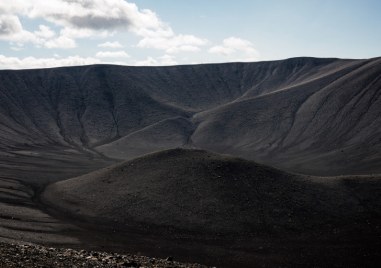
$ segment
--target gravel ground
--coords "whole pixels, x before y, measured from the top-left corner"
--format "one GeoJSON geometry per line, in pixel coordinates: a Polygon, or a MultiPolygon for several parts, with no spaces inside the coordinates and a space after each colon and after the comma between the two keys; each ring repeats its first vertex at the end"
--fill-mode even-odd
{"type": "Polygon", "coordinates": [[[74,268],[87,267],[167,267],[190,267],[199,268],[207,266],[196,264],[186,264],[173,261],[171,257],[164,259],[150,258],[142,256],[124,255],[101,252],[91,251],[56,248],[51,248],[35,245],[23,245],[0,243],[0,268],[27,267],[37,267],[41,268],[60,267],[70,267],[74,268]]]}

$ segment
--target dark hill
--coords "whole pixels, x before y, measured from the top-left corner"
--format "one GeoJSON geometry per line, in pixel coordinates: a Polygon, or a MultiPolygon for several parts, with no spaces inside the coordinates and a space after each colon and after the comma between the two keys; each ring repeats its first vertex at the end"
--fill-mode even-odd
{"type": "Polygon", "coordinates": [[[251,63],[235,63],[161,67],[130,67],[102,65],[34,70],[0,71],[0,147],[3,153],[12,153],[19,150],[33,152],[37,147],[50,149],[61,148],[81,154],[99,157],[99,152],[110,158],[131,159],[149,152],[177,147],[208,149],[213,151],[235,155],[296,172],[322,175],[343,174],[364,174],[381,172],[381,153],[380,126],[381,62],[379,58],[363,60],[320,59],[314,58],[295,58],[286,60],[251,63]]]}
{"type": "Polygon", "coordinates": [[[249,98],[231,103],[218,108],[195,115],[195,121],[198,127],[192,136],[192,140],[196,146],[223,153],[228,153],[241,156],[285,169],[304,173],[325,175],[334,174],[379,173],[381,165],[381,59],[359,63],[350,67],[351,71],[347,73],[338,72],[304,82],[266,95],[249,98]]]}
{"type": "Polygon", "coordinates": [[[174,232],[192,232],[200,235],[225,234],[233,234],[244,237],[254,235],[279,234],[330,231],[335,228],[343,228],[367,221],[369,217],[380,218],[380,180],[375,178],[363,178],[360,186],[360,180],[342,177],[323,178],[294,175],[238,158],[233,158],[197,150],[174,149],[145,156],[75,178],[55,183],[49,186],[43,194],[44,200],[61,211],[86,221],[101,223],[126,229],[140,226],[179,230],[174,232]],[[358,188],[355,194],[351,191],[358,188]]]}

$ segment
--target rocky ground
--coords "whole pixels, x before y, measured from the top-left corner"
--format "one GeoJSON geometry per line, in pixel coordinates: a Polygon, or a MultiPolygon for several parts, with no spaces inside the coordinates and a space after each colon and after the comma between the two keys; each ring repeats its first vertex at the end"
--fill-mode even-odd
{"type": "Polygon", "coordinates": [[[20,245],[16,244],[0,243],[0,268],[25,267],[47,267],[69,267],[76,268],[85,267],[190,267],[199,268],[207,266],[196,264],[187,264],[176,262],[170,256],[166,259],[148,258],[148,257],[132,255],[122,255],[118,254],[92,251],[78,250],[59,248],[51,248],[35,245],[20,245]]]}

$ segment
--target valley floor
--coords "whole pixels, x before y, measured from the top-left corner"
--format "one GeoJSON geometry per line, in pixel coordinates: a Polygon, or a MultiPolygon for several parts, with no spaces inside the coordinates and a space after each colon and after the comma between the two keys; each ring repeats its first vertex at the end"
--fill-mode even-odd
{"type": "MultiPolygon", "coordinates": [[[[215,235],[208,237],[194,233],[184,233],[152,227],[138,230],[120,230],[113,225],[102,225],[97,222],[86,222],[78,220],[67,214],[53,209],[41,202],[39,196],[45,186],[51,182],[48,177],[56,173],[58,177],[72,177],[77,174],[81,164],[91,170],[103,165],[109,165],[108,161],[93,160],[95,164],[91,168],[85,160],[75,160],[76,164],[60,160],[63,164],[48,172],[45,167],[50,167],[49,161],[56,161],[58,156],[43,158],[47,165],[36,168],[33,163],[37,160],[32,157],[16,156],[12,159],[13,169],[3,169],[3,175],[0,179],[0,242],[1,267],[49,267],[52,263],[57,267],[66,267],[74,265],[81,267],[92,267],[96,264],[100,267],[110,267],[108,263],[97,260],[90,256],[90,251],[115,252],[155,257],[164,259],[171,255],[176,260],[187,263],[201,263],[212,266],[223,267],[372,267],[379,267],[381,260],[381,221],[376,215],[373,222],[359,222],[340,229],[323,228],[312,233],[284,233],[246,237],[223,235],[215,235]],[[72,248],[79,251],[63,249],[51,249],[38,246],[17,246],[11,243],[29,243],[29,242],[50,247],[72,248]],[[27,174],[31,175],[29,184],[25,178],[27,174]],[[67,169],[71,164],[73,169],[67,169]]],[[[147,267],[189,267],[185,265],[156,259],[153,266],[150,258],[139,257],[135,260],[127,256],[120,259],[109,259],[113,267],[128,259],[147,267]]],[[[102,257],[115,255],[103,255],[99,253],[102,257]]],[[[190,267],[202,267],[200,266],[190,265],[190,267]]]]}

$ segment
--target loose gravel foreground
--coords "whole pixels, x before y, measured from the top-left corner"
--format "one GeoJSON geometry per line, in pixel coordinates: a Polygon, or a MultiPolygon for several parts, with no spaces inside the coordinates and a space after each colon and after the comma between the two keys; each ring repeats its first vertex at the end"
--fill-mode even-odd
{"type": "Polygon", "coordinates": [[[206,266],[195,264],[186,264],[173,261],[171,257],[164,259],[150,258],[142,256],[128,255],[91,251],[56,248],[51,248],[35,245],[23,245],[0,243],[0,268],[27,267],[37,267],[41,268],[60,267],[70,267],[74,268],[87,267],[167,267],[184,267],[201,268],[206,266]]]}

